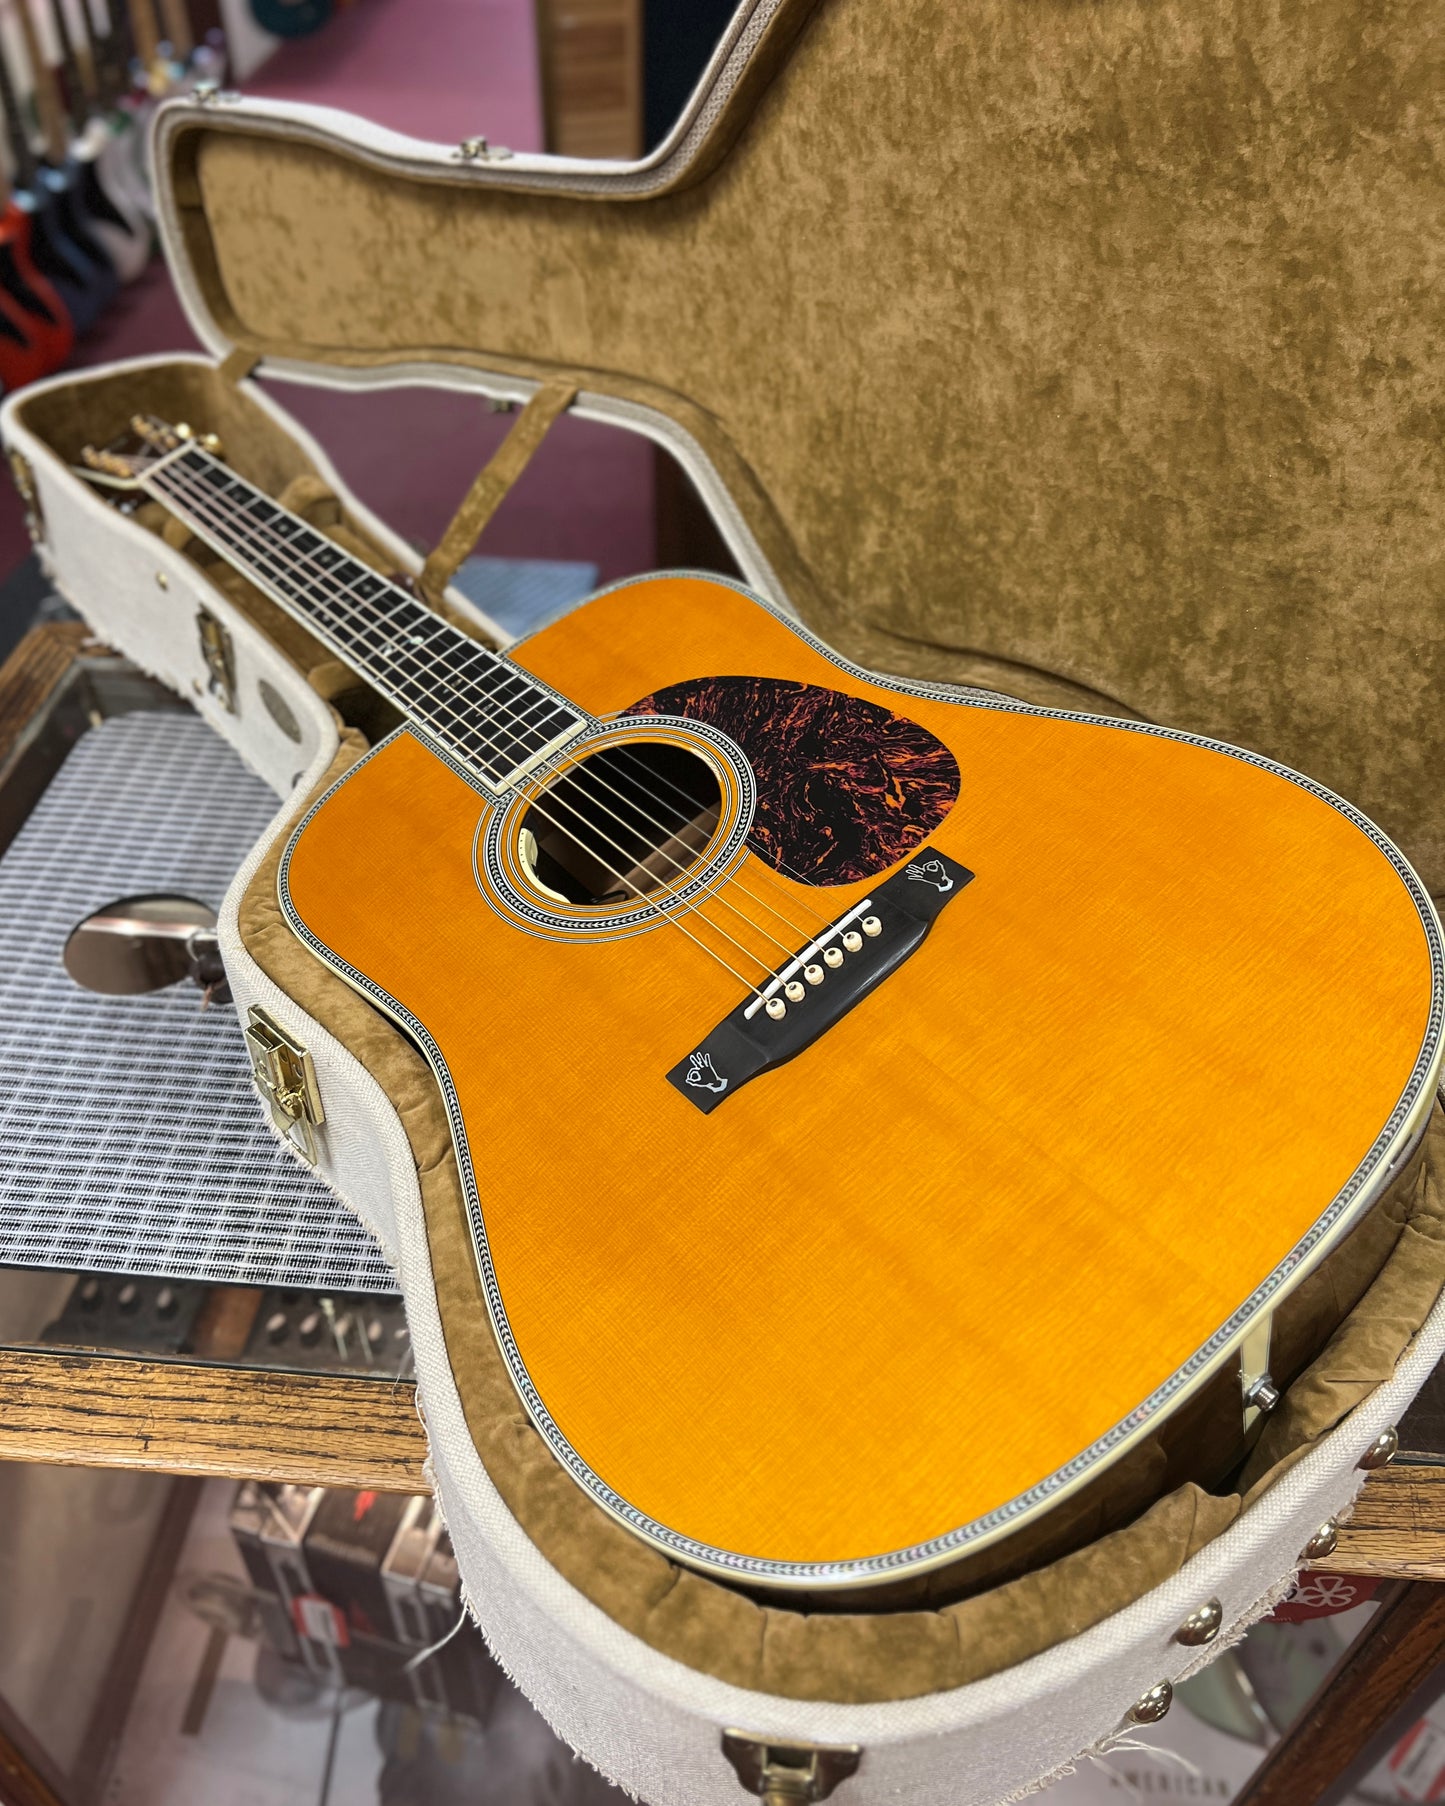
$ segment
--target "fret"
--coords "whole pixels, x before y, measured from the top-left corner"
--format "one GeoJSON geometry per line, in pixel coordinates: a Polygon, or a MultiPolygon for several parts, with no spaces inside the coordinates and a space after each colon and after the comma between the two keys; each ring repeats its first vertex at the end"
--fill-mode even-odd
{"type": "Polygon", "coordinates": [[[499,790],[514,783],[584,726],[585,717],[508,660],[476,642],[214,460],[193,445],[151,474],[145,485],[203,539],[232,562],[394,702],[430,737],[458,755],[499,790]]]}

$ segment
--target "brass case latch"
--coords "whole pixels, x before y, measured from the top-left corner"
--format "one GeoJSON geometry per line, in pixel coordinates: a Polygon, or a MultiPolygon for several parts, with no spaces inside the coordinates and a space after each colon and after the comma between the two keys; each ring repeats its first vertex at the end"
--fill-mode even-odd
{"type": "Polygon", "coordinates": [[[268,1105],[275,1128],[313,1167],[317,1162],[317,1148],[314,1129],[325,1121],[312,1057],[307,1049],[260,1006],[252,1005],[244,1032],[256,1087],[268,1105]]]}
{"type": "Polygon", "coordinates": [[[197,629],[201,649],[208,673],[208,690],[221,701],[227,712],[237,714],[234,655],[231,636],[223,624],[204,606],[197,613],[197,629]]]}
{"type": "Polygon", "coordinates": [[[825,1800],[840,1783],[858,1770],[862,1753],[858,1745],[834,1746],[789,1744],[729,1729],[722,1736],[722,1751],[734,1768],[744,1789],[763,1800],[766,1806],[794,1806],[825,1800]]]}

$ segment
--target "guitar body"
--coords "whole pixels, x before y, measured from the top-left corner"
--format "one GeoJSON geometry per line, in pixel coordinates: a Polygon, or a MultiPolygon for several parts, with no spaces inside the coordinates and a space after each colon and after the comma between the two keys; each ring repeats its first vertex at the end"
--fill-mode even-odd
{"type": "Polygon", "coordinates": [[[36,265],[32,250],[32,217],[14,201],[0,213],[0,286],[24,315],[27,335],[41,353],[44,371],[57,369],[71,352],[75,332],[60,295],[36,265]]]}
{"type": "Polygon", "coordinates": [[[35,265],[57,295],[70,322],[72,338],[90,328],[100,310],[97,268],[68,234],[56,196],[47,184],[39,180],[34,190],[16,190],[15,202],[30,220],[30,252],[35,265]]]}
{"type": "MultiPolygon", "coordinates": [[[[495,1330],[532,1416],[579,1484],[674,1556],[763,1584],[846,1585],[937,1563],[1050,1503],[1184,1396],[1371,1202],[1427,1109],[1439,1055],[1439,926],[1407,866],[1352,810],[1269,762],[1187,737],[868,677],[731,584],[673,575],[614,588],[513,651],[512,658],[595,716],[743,748],[755,791],[724,799],[716,834],[747,837],[698,912],[743,931],[718,901],[765,897],[790,919],[837,918],[893,878],[903,899],[952,891],[918,948],[791,1058],[727,1089],[725,1059],[705,1061],[691,1097],[689,1057],[750,993],[678,923],[709,933],[682,907],[613,933],[558,930],[544,899],[531,920],[506,885],[506,815],[409,729],[376,748],[305,820],[282,863],[282,904],[307,944],[410,1029],[447,1091],[495,1330]]],[[[829,973],[789,1020],[822,1022],[847,969],[829,973]]],[[[618,923],[647,914],[630,896],[611,907],[618,923]]]]}

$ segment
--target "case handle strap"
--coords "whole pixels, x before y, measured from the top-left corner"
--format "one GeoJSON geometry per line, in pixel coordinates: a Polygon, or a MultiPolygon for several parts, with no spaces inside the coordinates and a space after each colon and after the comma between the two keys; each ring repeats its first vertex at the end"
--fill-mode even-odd
{"type": "Polygon", "coordinates": [[[252,348],[238,344],[222,359],[218,367],[220,375],[233,386],[238,385],[253,372],[262,359],[260,353],[252,348]]]}
{"type": "Polygon", "coordinates": [[[475,479],[438,544],[427,559],[416,584],[420,594],[433,608],[440,605],[442,594],[489,521],[542,442],[553,423],[566,410],[577,394],[576,384],[558,378],[541,386],[528,401],[503,442],[475,479]]]}

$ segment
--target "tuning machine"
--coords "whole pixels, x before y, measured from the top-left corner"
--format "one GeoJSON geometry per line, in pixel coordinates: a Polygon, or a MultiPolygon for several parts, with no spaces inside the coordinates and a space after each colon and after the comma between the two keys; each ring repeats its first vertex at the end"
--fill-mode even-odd
{"type": "Polygon", "coordinates": [[[211,433],[198,433],[189,424],[182,422],[172,426],[154,416],[137,414],[131,420],[131,429],[142,442],[157,452],[170,453],[191,442],[214,457],[223,455],[222,443],[218,435],[211,433]]]}
{"type": "Polygon", "coordinates": [[[119,454],[87,445],[82,450],[81,459],[84,466],[91,471],[122,480],[132,479],[134,475],[132,464],[119,454]]]}

